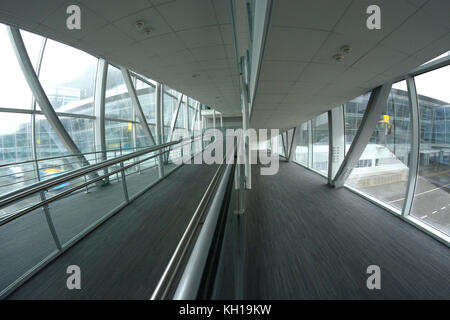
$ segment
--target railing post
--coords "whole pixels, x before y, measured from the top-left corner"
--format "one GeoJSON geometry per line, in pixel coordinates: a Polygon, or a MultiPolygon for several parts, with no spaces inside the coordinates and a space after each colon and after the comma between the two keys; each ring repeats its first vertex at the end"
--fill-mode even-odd
{"type": "Polygon", "coordinates": [[[124,167],[123,162],[120,162],[121,172],[122,184],[123,188],[124,196],[126,203],[128,203],[130,202],[128,192],[126,181],[125,172],[126,171],[122,168],[124,167]]]}

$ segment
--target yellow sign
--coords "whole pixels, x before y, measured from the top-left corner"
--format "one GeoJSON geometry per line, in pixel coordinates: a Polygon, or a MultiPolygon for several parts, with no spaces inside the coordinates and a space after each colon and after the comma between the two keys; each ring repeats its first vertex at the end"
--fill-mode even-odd
{"type": "Polygon", "coordinates": [[[132,129],[132,124],[130,121],[128,124],[128,131],[131,131],[132,129]]]}
{"type": "Polygon", "coordinates": [[[389,115],[384,115],[384,116],[383,120],[381,120],[378,122],[385,123],[390,123],[390,122],[389,118],[390,119],[389,115]]]}
{"type": "Polygon", "coordinates": [[[36,140],[37,145],[38,144],[40,144],[40,139],[38,137],[36,140]]]}

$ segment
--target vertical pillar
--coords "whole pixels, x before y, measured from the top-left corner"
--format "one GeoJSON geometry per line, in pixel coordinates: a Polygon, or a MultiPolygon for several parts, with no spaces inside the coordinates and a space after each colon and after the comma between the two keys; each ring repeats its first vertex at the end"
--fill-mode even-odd
{"type": "Polygon", "coordinates": [[[409,100],[410,104],[411,126],[411,147],[409,165],[409,173],[408,182],[406,188],[406,192],[405,199],[403,207],[402,214],[404,217],[410,213],[412,207],[415,190],[417,182],[417,177],[419,165],[420,139],[420,127],[419,106],[417,92],[415,84],[414,78],[408,76],[406,79],[408,90],[409,100]]]}
{"type": "Polygon", "coordinates": [[[310,120],[307,122],[308,132],[308,160],[307,164],[309,168],[312,168],[313,166],[313,135],[312,120],[310,120]]]}
{"type": "Polygon", "coordinates": [[[329,152],[328,181],[330,185],[332,181],[335,176],[341,164],[344,159],[345,153],[345,130],[344,113],[344,109],[342,105],[341,106],[334,108],[328,112],[329,138],[329,152]]]}
{"type": "MultiPolygon", "coordinates": [[[[162,96],[163,94],[162,89],[162,85],[158,82],[156,88],[155,101],[155,106],[156,110],[155,114],[156,118],[156,143],[159,145],[163,143],[163,139],[162,135],[163,131],[163,119],[162,112],[163,114],[162,105],[162,96]]],[[[162,178],[164,177],[164,167],[163,156],[159,154],[158,159],[159,177],[162,178]]],[[[156,152],[160,152],[163,150],[160,150],[156,152]]]]}
{"type": "Polygon", "coordinates": [[[291,143],[289,149],[289,154],[288,161],[291,162],[294,160],[295,156],[296,148],[298,145],[300,141],[300,139],[301,125],[300,125],[292,129],[294,130],[292,137],[291,143]]]}

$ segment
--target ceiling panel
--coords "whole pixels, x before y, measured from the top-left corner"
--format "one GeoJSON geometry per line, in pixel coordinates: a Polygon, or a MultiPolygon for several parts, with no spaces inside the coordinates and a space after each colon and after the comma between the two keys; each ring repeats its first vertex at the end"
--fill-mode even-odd
{"type": "MultiPolygon", "coordinates": [[[[80,2],[86,5],[93,10],[101,14],[101,16],[111,22],[115,21],[121,18],[145,9],[152,6],[151,2],[147,0],[134,0],[130,1],[116,0],[80,0],[80,2]]],[[[76,3],[76,1],[71,1],[72,4],[76,3]]]]}
{"type": "Polygon", "coordinates": [[[310,28],[331,31],[349,5],[353,1],[349,0],[320,0],[310,1],[292,0],[290,1],[275,1],[274,4],[272,22],[273,26],[282,26],[302,28],[310,28]],[[320,19],[316,18],[320,16],[320,19]]]}
{"type": "Polygon", "coordinates": [[[314,55],[326,39],[329,33],[324,31],[303,29],[280,27],[271,27],[268,35],[267,46],[265,52],[265,59],[271,60],[292,61],[309,61],[314,55]]]}
{"type": "Polygon", "coordinates": [[[189,29],[218,24],[212,4],[210,0],[178,0],[176,1],[157,6],[157,9],[176,32],[177,31],[189,29]]]}
{"type": "Polygon", "coordinates": [[[149,38],[165,34],[171,32],[171,28],[154,8],[147,8],[136,13],[129,15],[114,22],[114,25],[118,27],[122,31],[130,37],[137,41],[141,41],[149,38]],[[151,32],[147,34],[136,26],[136,21],[142,21],[145,23],[144,28],[150,28],[151,32]]]}

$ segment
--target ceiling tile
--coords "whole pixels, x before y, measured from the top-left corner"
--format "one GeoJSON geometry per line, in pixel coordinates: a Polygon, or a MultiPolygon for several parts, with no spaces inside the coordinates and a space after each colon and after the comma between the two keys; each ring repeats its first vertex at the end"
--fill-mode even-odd
{"type": "Polygon", "coordinates": [[[364,55],[372,48],[378,43],[367,39],[357,37],[347,34],[331,33],[329,37],[314,57],[312,61],[319,63],[324,63],[336,65],[350,66],[354,63],[364,55]],[[351,46],[351,52],[344,55],[344,61],[337,62],[333,57],[338,53],[342,53],[341,48],[345,45],[351,46]]]}
{"type": "Polygon", "coordinates": [[[426,47],[437,39],[448,33],[448,30],[437,23],[435,18],[421,12],[418,12],[404,23],[403,25],[396,30],[388,37],[381,42],[382,45],[404,52],[407,54],[411,55],[426,47]]]}
{"type": "Polygon", "coordinates": [[[379,45],[373,49],[366,55],[352,66],[362,71],[367,71],[375,73],[381,73],[388,68],[408,58],[408,56],[395,50],[390,49],[379,45]]]}
{"type": "Polygon", "coordinates": [[[146,0],[134,0],[130,1],[118,0],[79,0],[93,10],[99,15],[111,22],[127,16],[138,11],[142,10],[151,6],[150,2],[146,0]]]}
{"type": "Polygon", "coordinates": [[[221,45],[223,44],[220,32],[218,26],[210,26],[206,27],[199,28],[186,30],[177,32],[177,34],[182,40],[188,48],[194,48],[221,45]]]}
{"type": "Polygon", "coordinates": [[[344,73],[347,68],[344,66],[319,64],[311,63],[304,70],[299,78],[300,81],[317,83],[320,84],[324,84],[329,83],[335,80],[339,76],[344,73]]]}
{"type": "Polygon", "coordinates": [[[297,1],[275,1],[273,7],[271,24],[274,26],[281,26],[318,29],[331,31],[336,23],[337,23],[347,7],[351,2],[351,0],[327,0],[297,1]]]}
{"type": "Polygon", "coordinates": [[[161,5],[157,7],[159,11],[174,30],[177,31],[211,25],[217,24],[213,7],[210,0],[179,0],[161,5]]]}
{"type": "MultiPolygon", "coordinates": [[[[62,7],[61,6],[66,0],[39,1],[19,0],[2,0],[0,6],[0,12],[3,12],[19,18],[19,16],[21,20],[28,20],[30,24],[31,22],[38,23],[42,22],[45,18],[57,9],[62,7]],[[24,10],[25,7],[28,10],[24,10]]],[[[65,17],[67,17],[65,10],[67,8],[64,8],[61,14],[65,17]]],[[[64,27],[66,26],[64,21],[64,27]]]]}
{"type": "Polygon", "coordinates": [[[295,62],[273,61],[266,60],[262,62],[261,69],[260,80],[275,81],[295,81],[300,75],[306,66],[306,63],[300,62],[295,62]]]}
{"type": "Polygon", "coordinates": [[[414,54],[414,58],[418,59],[422,63],[428,62],[430,60],[446,52],[450,51],[450,33],[449,33],[442,37],[443,38],[438,39],[433,43],[424,48],[418,52],[414,54]]]}
{"type": "Polygon", "coordinates": [[[404,0],[399,0],[391,1],[357,0],[352,3],[347,11],[337,25],[333,31],[335,32],[354,36],[371,41],[379,41],[388,35],[405,21],[418,8],[404,0]],[[378,5],[381,10],[381,30],[369,30],[366,25],[367,19],[370,16],[365,12],[370,5],[378,5]]]}
{"type": "Polygon", "coordinates": [[[446,0],[431,0],[433,1],[428,1],[426,5],[422,9],[428,14],[435,18],[435,21],[447,27],[448,28],[450,28],[450,21],[449,17],[450,7],[450,1],[446,0]]]}
{"type": "Polygon", "coordinates": [[[292,87],[294,83],[293,81],[259,81],[258,86],[258,91],[262,93],[272,94],[273,93],[285,94],[289,92],[292,87]]]}
{"type": "Polygon", "coordinates": [[[184,51],[180,51],[173,53],[166,53],[160,57],[162,62],[164,66],[174,65],[182,63],[188,63],[195,62],[196,60],[192,53],[188,50],[182,50],[184,51]]]}
{"type": "Polygon", "coordinates": [[[185,50],[185,46],[178,38],[175,34],[171,33],[164,35],[150,38],[141,42],[144,47],[150,52],[153,52],[161,56],[170,53],[174,53],[185,50]]]}
{"type": "Polygon", "coordinates": [[[272,27],[269,32],[265,54],[265,59],[272,60],[306,61],[310,61],[315,54],[326,39],[329,33],[328,32],[313,30],[290,28],[272,27]]]}
{"type": "Polygon", "coordinates": [[[72,1],[67,1],[63,4],[44,19],[41,24],[62,34],[71,38],[77,39],[81,39],[87,36],[91,33],[105,26],[108,22],[86,6],[86,5],[79,3],[77,4],[80,6],[81,14],[81,29],[68,29],[66,24],[68,15],[66,13],[66,9],[69,5],[75,3],[72,1]]]}
{"type": "Polygon", "coordinates": [[[218,21],[219,24],[231,24],[230,5],[231,4],[227,1],[221,0],[213,0],[213,3],[216,14],[218,21]]]}
{"type": "Polygon", "coordinates": [[[171,30],[169,26],[154,8],[148,8],[137,12],[139,13],[132,14],[124,18],[118,20],[113,23],[126,34],[132,38],[139,41],[142,40],[171,32],[171,30]],[[136,26],[136,21],[141,20],[145,22],[144,28],[150,28],[151,32],[147,35],[144,31],[140,29],[136,26]]]}
{"type": "Polygon", "coordinates": [[[227,59],[224,46],[213,46],[211,47],[196,48],[191,50],[194,55],[198,61],[216,60],[221,59],[227,59]]]}
{"type": "Polygon", "coordinates": [[[106,25],[106,26],[96,31],[89,34],[83,38],[83,41],[95,48],[100,48],[105,52],[111,53],[119,50],[132,44],[134,40],[129,38],[125,35],[113,25],[106,25]]]}

